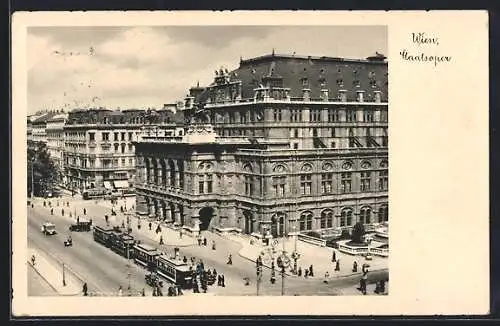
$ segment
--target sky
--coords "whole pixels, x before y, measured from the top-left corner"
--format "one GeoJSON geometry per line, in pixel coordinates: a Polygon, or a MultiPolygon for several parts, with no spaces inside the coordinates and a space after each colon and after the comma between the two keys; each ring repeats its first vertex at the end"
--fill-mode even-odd
{"type": "Polygon", "coordinates": [[[387,55],[387,26],[164,26],[145,27],[33,27],[28,30],[27,58],[28,62],[28,115],[42,109],[56,110],[92,107],[121,108],[161,108],[165,104],[183,100],[191,86],[195,86],[199,82],[201,86],[209,85],[214,79],[214,70],[223,66],[230,70],[238,68],[240,57],[246,59],[272,53],[274,48],[276,54],[288,54],[353,58],[364,58],[378,51],[387,55]]]}

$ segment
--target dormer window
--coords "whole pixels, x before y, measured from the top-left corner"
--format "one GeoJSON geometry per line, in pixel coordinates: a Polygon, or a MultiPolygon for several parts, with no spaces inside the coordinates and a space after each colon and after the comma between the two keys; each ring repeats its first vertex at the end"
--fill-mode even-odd
{"type": "Polygon", "coordinates": [[[337,86],[341,87],[345,86],[344,85],[343,79],[337,79],[336,84],[337,82],[337,86]]]}
{"type": "Polygon", "coordinates": [[[370,79],[369,83],[372,88],[376,88],[377,87],[377,83],[375,79],[370,79]]]}
{"type": "Polygon", "coordinates": [[[303,78],[301,79],[302,85],[303,87],[307,87],[308,85],[308,80],[307,78],[303,78]]]}
{"type": "Polygon", "coordinates": [[[353,81],[353,86],[358,87],[360,87],[360,80],[356,80],[358,79],[354,80],[353,81]]]}

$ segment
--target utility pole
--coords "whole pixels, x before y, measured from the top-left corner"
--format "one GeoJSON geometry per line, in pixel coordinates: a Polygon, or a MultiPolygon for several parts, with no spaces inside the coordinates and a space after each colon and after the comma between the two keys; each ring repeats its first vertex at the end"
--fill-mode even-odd
{"type": "Polygon", "coordinates": [[[62,278],[63,276],[62,283],[63,281],[63,286],[66,286],[65,271],[65,265],[66,264],[62,263],[62,278]]]}

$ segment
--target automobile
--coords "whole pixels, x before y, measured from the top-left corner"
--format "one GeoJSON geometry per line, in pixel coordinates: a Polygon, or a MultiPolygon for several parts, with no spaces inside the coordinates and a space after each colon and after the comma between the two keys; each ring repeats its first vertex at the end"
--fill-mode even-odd
{"type": "Polygon", "coordinates": [[[42,224],[41,229],[42,233],[43,233],[46,235],[55,235],[57,232],[54,224],[49,222],[45,222],[47,223],[42,224]]]}
{"type": "Polygon", "coordinates": [[[76,223],[69,226],[69,230],[71,231],[78,232],[89,232],[91,229],[91,225],[92,225],[91,221],[87,220],[81,220],[76,223]]]}

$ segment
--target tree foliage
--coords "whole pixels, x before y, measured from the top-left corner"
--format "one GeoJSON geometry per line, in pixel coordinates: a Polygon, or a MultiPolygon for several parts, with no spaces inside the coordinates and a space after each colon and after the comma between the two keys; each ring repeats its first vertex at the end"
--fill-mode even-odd
{"type": "Polygon", "coordinates": [[[356,243],[363,243],[363,239],[362,238],[365,233],[364,225],[362,223],[358,222],[354,225],[354,226],[352,230],[351,237],[352,241],[356,243]]]}
{"type": "Polygon", "coordinates": [[[32,183],[33,181],[34,189],[34,196],[42,196],[46,190],[52,189],[55,184],[57,175],[57,170],[56,166],[51,158],[45,143],[38,143],[34,144],[29,144],[27,151],[27,184],[28,194],[31,194],[32,183]],[[33,180],[32,177],[32,170],[33,172],[33,180]]]}

